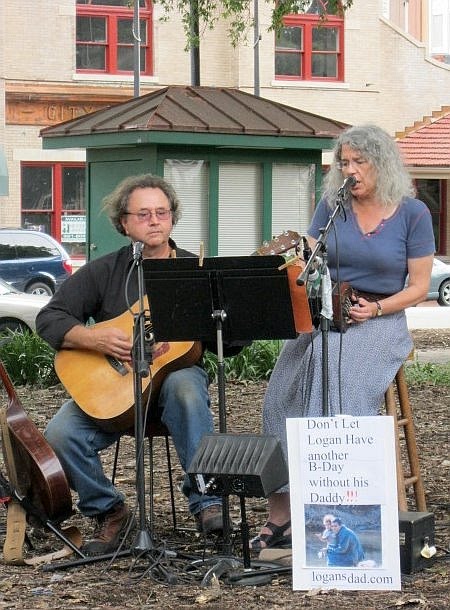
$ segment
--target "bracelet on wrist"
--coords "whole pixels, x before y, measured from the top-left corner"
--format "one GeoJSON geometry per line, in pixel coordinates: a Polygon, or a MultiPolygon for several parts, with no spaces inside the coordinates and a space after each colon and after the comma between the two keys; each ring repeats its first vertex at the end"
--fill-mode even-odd
{"type": "Polygon", "coordinates": [[[379,317],[383,315],[383,310],[381,305],[379,301],[375,301],[376,306],[377,308],[375,313],[375,317],[379,317]]]}

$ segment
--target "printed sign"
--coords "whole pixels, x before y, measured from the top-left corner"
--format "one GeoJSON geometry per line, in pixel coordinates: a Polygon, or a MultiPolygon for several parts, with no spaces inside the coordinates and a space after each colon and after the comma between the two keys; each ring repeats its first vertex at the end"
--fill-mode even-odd
{"type": "Polygon", "coordinates": [[[86,215],[67,215],[61,217],[61,242],[85,242],[86,238],[86,215]]]}
{"type": "Polygon", "coordinates": [[[293,588],[300,590],[327,588],[347,590],[401,590],[394,424],[391,416],[361,417],[339,416],[316,418],[292,418],[287,420],[293,554],[293,588]]]}

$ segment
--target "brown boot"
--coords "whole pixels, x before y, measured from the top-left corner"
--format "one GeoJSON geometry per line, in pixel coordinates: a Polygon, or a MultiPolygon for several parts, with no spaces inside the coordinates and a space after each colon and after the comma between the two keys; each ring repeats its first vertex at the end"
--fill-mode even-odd
{"type": "Polygon", "coordinates": [[[88,555],[96,555],[109,553],[117,549],[120,543],[122,536],[125,532],[130,518],[130,511],[127,505],[123,503],[119,503],[107,512],[99,515],[96,518],[97,523],[93,534],[93,538],[84,544],[81,550],[88,555]]]}
{"type": "Polygon", "coordinates": [[[206,535],[212,534],[221,535],[223,531],[223,522],[222,505],[216,504],[209,506],[194,515],[198,531],[206,535]]]}

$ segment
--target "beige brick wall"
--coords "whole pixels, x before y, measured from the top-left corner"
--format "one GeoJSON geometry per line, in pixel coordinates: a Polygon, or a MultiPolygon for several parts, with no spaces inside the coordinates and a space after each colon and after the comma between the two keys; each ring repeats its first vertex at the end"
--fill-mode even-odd
{"type": "Polygon", "coordinates": [[[70,80],[74,71],[75,63],[74,35],[75,29],[75,0],[59,0],[55,1],[43,0],[2,0],[2,10],[4,18],[2,34],[0,38],[0,44],[4,47],[5,59],[2,76],[8,79],[24,79],[32,81],[53,81],[70,80]]]}
{"type": "Polygon", "coordinates": [[[4,206],[0,204],[0,226],[21,226],[20,209],[20,151],[31,151],[37,148],[37,144],[42,140],[38,137],[39,129],[35,127],[15,126],[8,126],[5,132],[5,136],[4,145],[6,152],[9,174],[9,190],[8,205],[4,206]]]}
{"type": "MultiPolygon", "coordinates": [[[[259,79],[261,96],[314,113],[352,124],[371,121],[381,125],[393,134],[450,102],[450,67],[427,59],[425,48],[380,17],[383,1],[367,0],[355,3],[346,18],[345,51],[345,82],[332,84],[290,83],[274,81],[274,33],[267,31],[271,4],[260,1],[259,79]]],[[[73,154],[81,161],[83,153],[79,151],[43,151],[38,127],[24,127],[4,124],[4,83],[17,80],[29,83],[31,91],[34,82],[96,84],[115,87],[132,86],[134,77],[104,77],[76,75],[75,70],[75,0],[0,0],[0,140],[6,152],[10,175],[10,197],[0,197],[0,224],[19,224],[20,160],[73,160],[73,154]]],[[[254,67],[253,28],[249,28],[247,40],[235,50],[227,38],[227,23],[221,23],[212,31],[203,31],[200,52],[202,85],[238,87],[250,93],[254,92],[255,80],[254,67]]],[[[179,15],[174,12],[167,21],[160,21],[161,9],[156,5],[154,9],[154,55],[155,77],[141,79],[141,93],[145,93],[156,85],[187,84],[191,82],[190,53],[185,48],[185,36],[179,15]]]]}

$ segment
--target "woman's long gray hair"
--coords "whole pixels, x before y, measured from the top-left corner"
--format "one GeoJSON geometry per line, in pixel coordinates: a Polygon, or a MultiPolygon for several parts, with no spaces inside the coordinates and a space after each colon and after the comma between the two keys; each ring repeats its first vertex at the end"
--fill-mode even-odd
{"type": "Polygon", "coordinates": [[[398,146],[390,135],[378,126],[370,125],[354,126],[347,129],[337,138],[333,153],[333,162],[324,180],[323,194],[331,208],[335,207],[339,189],[344,181],[340,166],[342,147],[345,145],[360,153],[362,157],[375,167],[377,174],[376,194],[380,201],[387,207],[395,206],[401,203],[405,196],[415,196],[415,190],[410,176],[404,165],[398,146]]]}
{"type": "Polygon", "coordinates": [[[176,225],[181,215],[180,202],[176,193],[173,187],[161,177],[149,174],[133,176],[128,177],[118,184],[114,190],[107,196],[103,200],[103,210],[107,212],[113,225],[119,233],[125,235],[124,229],[121,223],[121,219],[127,213],[129,199],[133,191],[139,188],[157,188],[161,189],[168,199],[172,213],[172,224],[176,225]]]}

